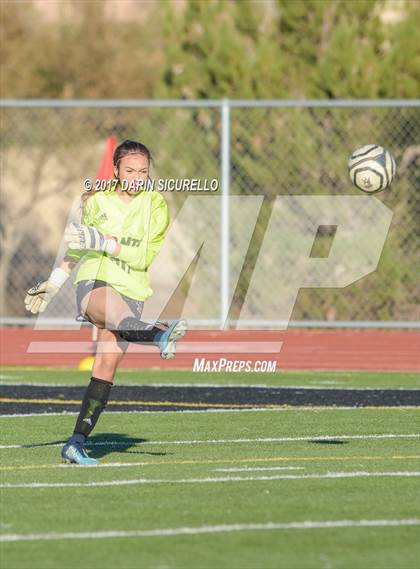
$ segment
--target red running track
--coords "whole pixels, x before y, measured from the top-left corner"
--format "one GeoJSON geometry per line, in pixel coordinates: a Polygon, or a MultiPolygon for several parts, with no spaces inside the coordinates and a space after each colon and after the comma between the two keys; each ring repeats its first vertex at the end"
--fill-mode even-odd
{"type": "MultiPolygon", "coordinates": [[[[131,344],[129,350],[122,363],[122,367],[136,368],[147,367],[192,369],[194,358],[204,357],[210,360],[218,360],[223,357],[232,360],[277,360],[277,369],[365,370],[380,371],[420,371],[420,335],[419,331],[383,330],[290,330],[283,331],[191,331],[179,345],[179,352],[175,360],[163,361],[155,349],[131,344]],[[278,346],[281,341],[283,345],[279,353],[278,346]],[[263,353],[267,348],[272,353],[263,353]]],[[[89,355],[91,332],[87,327],[77,331],[51,330],[37,331],[27,328],[0,328],[1,351],[0,353],[2,366],[32,366],[75,367],[84,356],[89,355]]]]}

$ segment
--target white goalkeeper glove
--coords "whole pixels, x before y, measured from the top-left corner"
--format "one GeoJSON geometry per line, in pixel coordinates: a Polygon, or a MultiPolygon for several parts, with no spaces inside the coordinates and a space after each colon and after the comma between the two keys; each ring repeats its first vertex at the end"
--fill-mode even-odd
{"type": "Polygon", "coordinates": [[[103,251],[112,255],[117,248],[118,244],[115,239],[106,237],[94,227],[72,223],[66,228],[64,237],[68,244],[69,248],[73,249],[103,251]]]}
{"type": "Polygon", "coordinates": [[[44,312],[49,303],[69,277],[69,273],[60,268],[56,268],[52,272],[48,280],[40,283],[29,289],[24,301],[26,310],[27,310],[34,314],[44,312]]]}

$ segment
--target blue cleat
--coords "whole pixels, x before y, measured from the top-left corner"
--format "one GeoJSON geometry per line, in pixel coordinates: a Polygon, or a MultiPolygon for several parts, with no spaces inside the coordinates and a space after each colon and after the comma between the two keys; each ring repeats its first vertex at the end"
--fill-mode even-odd
{"type": "Polygon", "coordinates": [[[88,456],[88,455],[82,444],[78,443],[72,443],[68,442],[63,448],[61,452],[62,457],[64,462],[69,463],[74,463],[80,465],[95,465],[99,464],[97,460],[88,456]]]}
{"type": "Polygon", "coordinates": [[[157,344],[160,350],[160,355],[162,359],[171,359],[175,357],[176,353],[176,342],[185,336],[187,329],[187,322],[184,320],[176,320],[161,334],[159,334],[159,338],[157,340],[157,344]]]}

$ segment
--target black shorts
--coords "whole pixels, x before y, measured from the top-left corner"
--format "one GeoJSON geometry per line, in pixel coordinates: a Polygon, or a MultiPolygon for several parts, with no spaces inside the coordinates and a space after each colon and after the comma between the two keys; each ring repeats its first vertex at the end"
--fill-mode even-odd
{"type": "MultiPolygon", "coordinates": [[[[114,288],[110,284],[104,281],[90,279],[92,280],[84,280],[77,283],[76,293],[77,313],[76,320],[80,322],[88,322],[90,321],[88,317],[84,312],[82,308],[82,301],[86,295],[95,289],[108,286],[114,288]]],[[[134,316],[140,319],[143,310],[144,302],[130,298],[116,291],[119,295],[126,303],[133,313],[134,316]]]]}

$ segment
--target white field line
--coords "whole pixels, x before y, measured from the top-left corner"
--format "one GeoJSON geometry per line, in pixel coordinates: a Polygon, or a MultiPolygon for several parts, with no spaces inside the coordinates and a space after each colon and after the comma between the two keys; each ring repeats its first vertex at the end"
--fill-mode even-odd
{"type": "MultiPolygon", "coordinates": [[[[413,471],[377,472],[357,471],[352,472],[329,472],[325,474],[306,474],[298,475],[290,474],[268,476],[250,477],[224,477],[175,479],[149,479],[145,478],[124,480],[99,481],[95,482],[45,483],[41,482],[23,483],[6,483],[0,484],[0,488],[5,489],[28,488],[32,489],[43,488],[54,488],[75,487],[92,488],[118,486],[152,484],[198,484],[209,483],[242,482],[267,481],[282,480],[332,479],[349,478],[380,477],[420,477],[420,472],[413,471]]],[[[96,466],[92,466],[88,468],[96,468],[96,466]]]]}
{"type": "Polygon", "coordinates": [[[304,470],[306,467],[296,466],[289,466],[285,467],[253,467],[231,468],[220,468],[212,469],[216,472],[241,472],[264,471],[285,471],[304,470]]]}
{"type": "MultiPolygon", "coordinates": [[[[420,433],[402,434],[396,434],[389,433],[385,434],[347,435],[313,435],[299,436],[279,437],[257,438],[221,439],[197,440],[180,440],[152,441],[136,442],[135,440],[119,441],[114,440],[93,442],[87,441],[86,447],[103,446],[134,446],[139,443],[141,446],[150,445],[195,445],[220,444],[268,443],[304,441],[318,440],[316,441],[325,441],[347,439],[351,440],[384,439],[401,439],[420,438],[420,433]]],[[[36,444],[28,444],[0,445],[0,450],[4,449],[39,448],[45,447],[48,448],[61,447],[63,443],[51,444],[44,443],[36,444]]]]}
{"type": "MultiPolygon", "coordinates": [[[[315,462],[325,461],[334,462],[345,460],[355,461],[358,460],[398,460],[419,459],[419,455],[410,456],[404,455],[400,456],[357,456],[336,458],[328,457],[270,457],[266,459],[257,457],[251,458],[234,460],[224,459],[198,461],[190,460],[154,462],[150,461],[130,462],[100,462],[93,467],[97,469],[106,468],[122,468],[126,467],[130,468],[140,466],[162,466],[185,465],[189,464],[194,465],[224,463],[228,462],[233,463],[267,462],[288,460],[304,461],[308,460],[315,462]]],[[[77,469],[77,465],[61,462],[56,463],[21,465],[4,465],[0,466],[0,471],[5,471],[9,472],[26,470],[61,469],[77,469]]],[[[306,469],[306,467],[296,467],[296,469],[306,469]]],[[[271,468],[266,469],[271,471],[271,468]]]]}
{"type": "MultiPolygon", "coordinates": [[[[225,413],[272,412],[276,413],[281,412],[303,412],[344,411],[365,410],[369,411],[396,410],[417,410],[420,406],[414,405],[400,405],[396,406],[367,406],[363,407],[357,406],[297,406],[283,407],[275,409],[271,408],[264,408],[226,409],[209,409],[179,410],[166,410],[162,411],[150,410],[110,411],[106,411],[106,414],[123,415],[134,414],[177,414],[181,413],[185,414],[208,413],[225,413]]],[[[61,411],[63,412],[29,413],[20,413],[0,414],[0,418],[31,417],[38,417],[61,416],[65,415],[72,416],[77,416],[79,411],[61,411]]]]}
{"type": "Polygon", "coordinates": [[[21,376],[17,376],[4,374],[0,374],[0,380],[20,380],[25,379],[21,376]]]}
{"type": "Polygon", "coordinates": [[[86,532],[75,532],[32,534],[4,534],[0,536],[0,542],[42,541],[53,540],[90,539],[126,538],[135,537],[165,537],[181,535],[192,535],[249,531],[301,530],[351,528],[416,526],[420,525],[420,519],[381,519],[377,520],[342,520],[320,521],[307,521],[280,523],[272,522],[262,523],[218,525],[193,527],[161,528],[148,530],[108,531],[86,532]]]}

